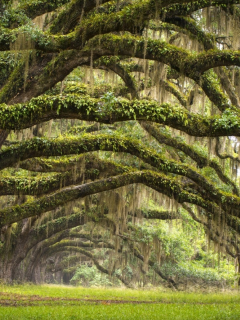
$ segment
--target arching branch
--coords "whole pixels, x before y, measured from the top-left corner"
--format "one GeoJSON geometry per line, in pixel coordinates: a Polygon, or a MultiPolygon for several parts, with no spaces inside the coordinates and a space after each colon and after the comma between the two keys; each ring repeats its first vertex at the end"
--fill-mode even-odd
{"type": "MultiPolygon", "coordinates": [[[[185,176],[192,180],[204,189],[202,196],[206,199],[210,199],[219,205],[223,205],[224,208],[227,204],[233,208],[237,208],[240,197],[226,195],[225,193],[218,189],[207,179],[196,170],[188,165],[178,163],[174,161],[166,159],[150,148],[146,148],[136,141],[125,138],[119,138],[112,135],[99,135],[86,135],[81,137],[66,139],[57,141],[55,138],[53,141],[43,139],[31,140],[31,145],[28,141],[13,150],[12,148],[8,149],[0,154],[0,168],[13,165],[18,160],[20,161],[29,158],[43,156],[56,156],[77,153],[81,153],[99,150],[125,152],[127,152],[138,157],[147,163],[155,167],[160,171],[173,173],[178,175],[185,176]]],[[[59,186],[63,177],[61,177],[57,184],[53,179],[53,185],[59,186]]],[[[41,182],[39,182],[41,191],[45,185],[44,180],[43,179],[43,186],[41,189],[41,182]]],[[[54,186],[52,186],[48,180],[50,186],[55,190],[54,186]]],[[[25,192],[28,192],[28,184],[25,192]]],[[[68,184],[68,180],[66,179],[66,185],[68,184]]],[[[70,177],[69,183],[72,181],[70,177]]]]}
{"type": "Polygon", "coordinates": [[[216,172],[219,178],[225,183],[231,185],[235,194],[239,195],[239,191],[237,186],[236,185],[224,172],[222,167],[217,161],[210,159],[206,156],[201,153],[197,152],[194,148],[185,143],[178,140],[168,135],[161,132],[160,129],[148,122],[141,122],[142,127],[154,137],[159,143],[163,143],[167,145],[182,151],[196,162],[200,168],[207,166],[209,166],[213,168],[216,172]]]}
{"type": "Polygon", "coordinates": [[[124,100],[118,100],[114,105],[110,111],[104,105],[104,101],[100,99],[95,99],[83,96],[78,98],[73,95],[67,95],[65,96],[56,96],[46,97],[42,96],[34,99],[28,104],[24,105],[15,105],[10,107],[3,104],[0,107],[0,128],[7,130],[17,130],[27,128],[39,123],[53,119],[69,118],[106,123],[111,123],[119,121],[136,120],[145,120],[167,125],[195,136],[206,136],[211,137],[233,135],[238,136],[240,131],[240,123],[238,119],[238,111],[226,110],[226,114],[221,117],[217,116],[211,117],[204,117],[197,114],[191,113],[184,109],[177,106],[172,106],[165,103],[161,105],[154,101],[142,100],[136,100],[132,101],[124,100]]]}
{"type": "MultiPolygon", "coordinates": [[[[18,221],[25,218],[41,214],[74,200],[84,197],[88,195],[110,190],[134,183],[142,183],[151,188],[170,197],[174,197],[179,203],[186,202],[196,204],[214,214],[218,207],[213,203],[193,194],[183,191],[183,186],[172,178],[167,178],[165,175],[148,171],[142,171],[138,172],[128,173],[102,180],[88,183],[77,186],[67,188],[49,195],[45,196],[33,201],[29,201],[21,205],[4,209],[0,211],[1,226],[18,221]]],[[[226,199],[220,199],[226,201],[224,205],[230,205],[234,208],[239,206],[237,197],[230,197],[226,196],[226,199]]],[[[232,215],[238,217],[239,215],[238,211],[233,211],[232,215]]]]}

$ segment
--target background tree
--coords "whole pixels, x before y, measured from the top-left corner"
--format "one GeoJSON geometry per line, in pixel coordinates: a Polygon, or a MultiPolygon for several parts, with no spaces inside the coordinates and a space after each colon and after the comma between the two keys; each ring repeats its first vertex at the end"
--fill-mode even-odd
{"type": "MultiPolygon", "coordinates": [[[[0,5],[1,24],[0,51],[0,146],[0,187],[1,203],[0,218],[1,236],[0,257],[1,261],[0,276],[8,281],[19,280],[40,281],[40,273],[47,272],[46,261],[56,264],[62,260],[66,252],[77,252],[93,263],[98,270],[129,286],[138,280],[144,284],[158,275],[173,287],[177,287],[179,279],[165,270],[161,258],[175,266],[179,265],[180,258],[168,257],[167,246],[174,238],[174,234],[183,230],[179,224],[184,218],[193,229],[196,221],[206,233],[209,243],[213,242],[218,253],[235,260],[238,271],[240,266],[239,243],[239,143],[240,121],[239,115],[240,63],[239,40],[239,1],[160,1],[156,0],[128,1],[94,1],[90,0],[60,1],[23,1],[3,1],[0,5]],[[168,220],[170,236],[167,241],[163,231],[167,224],[161,220],[168,220]],[[106,254],[109,258],[105,265],[101,254],[106,254]]],[[[191,259],[201,250],[206,251],[203,244],[181,259],[191,259]]],[[[179,238],[173,246],[178,248],[179,238]]],[[[196,239],[202,239],[201,231],[196,239]]],[[[185,252],[180,244],[179,252],[185,252]]]]}

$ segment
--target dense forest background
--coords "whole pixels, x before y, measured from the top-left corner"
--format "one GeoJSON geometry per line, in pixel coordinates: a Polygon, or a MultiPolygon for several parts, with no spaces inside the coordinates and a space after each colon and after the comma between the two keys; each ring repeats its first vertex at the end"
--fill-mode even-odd
{"type": "Polygon", "coordinates": [[[240,192],[239,187],[240,165],[240,71],[240,10],[239,1],[123,0],[111,1],[101,0],[30,0],[9,1],[0,0],[0,256],[0,280],[6,282],[60,283],[91,286],[107,286],[148,287],[164,285],[176,289],[215,287],[219,289],[238,286],[240,267],[240,192]]]}

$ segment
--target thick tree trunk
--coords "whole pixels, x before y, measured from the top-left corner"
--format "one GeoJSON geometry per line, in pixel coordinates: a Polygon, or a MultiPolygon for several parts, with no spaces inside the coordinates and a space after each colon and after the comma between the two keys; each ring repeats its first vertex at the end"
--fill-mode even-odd
{"type": "Polygon", "coordinates": [[[5,283],[12,283],[13,280],[12,275],[12,271],[13,265],[12,261],[10,261],[5,258],[1,255],[0,256],[0,279],[5,283]]]}

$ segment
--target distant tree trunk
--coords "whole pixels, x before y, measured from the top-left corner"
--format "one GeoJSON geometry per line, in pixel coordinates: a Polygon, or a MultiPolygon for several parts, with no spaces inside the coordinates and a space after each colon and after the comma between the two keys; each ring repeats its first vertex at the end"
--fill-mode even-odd
{"type": "Polygon", "coordinates": [[[237,274],[238,277],[237,282],[238,287],[240,288],[240,253],[238,252],[236,260],[237,274]]]}
{"type": "Polygon", "coordinates": [[[0,148],[1,148],[6,139],[8,135],[8,131],[6,130],[1,130],[0,128],[0,148]]]}

